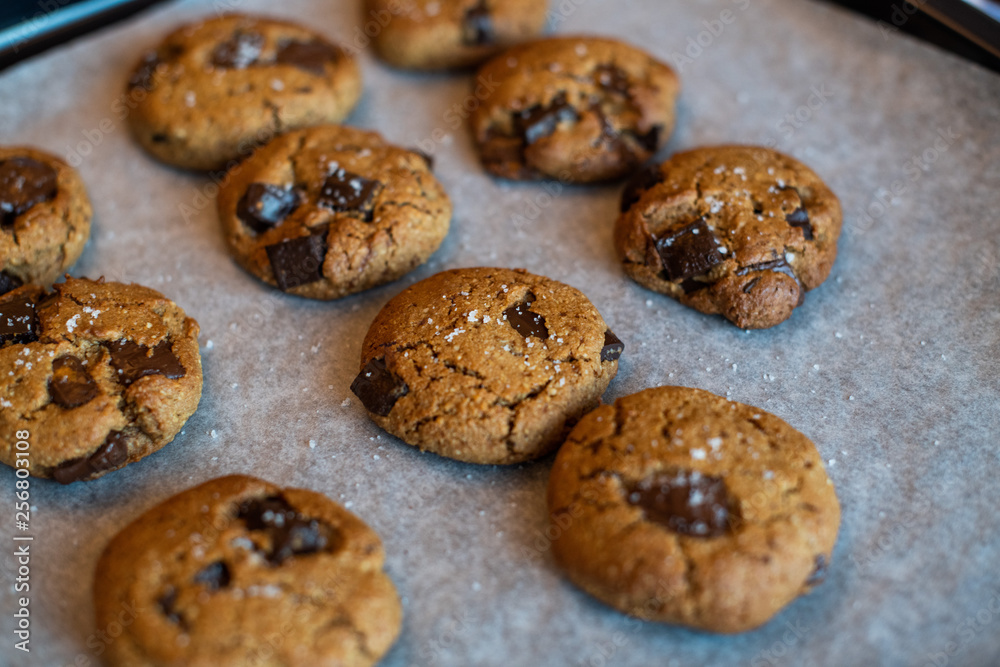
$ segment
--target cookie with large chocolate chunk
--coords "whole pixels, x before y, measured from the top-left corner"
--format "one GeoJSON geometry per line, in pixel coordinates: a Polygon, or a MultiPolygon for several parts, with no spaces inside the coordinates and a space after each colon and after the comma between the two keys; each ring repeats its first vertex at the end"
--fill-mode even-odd
{"type": "Polygon", "coordinates": [[[702,390],[679,387],[658,387],[627,396],[583,416],[559,451],[549,480],[548,505],[553,525],[552,551],[556,561],[576,585],[609,605],[639,618],[729,634],[749,630],[766,622],[783,607],[818,584],[830,560],[840,523],[840,506],[813,442],[782,420],[755,407],[734,402],[702,390]]]}
{"type": "Polygon", "coordinates": [[[399,633],[402,611],[394,585],[383,570],[385,557],[380,539],[363,521],[325,496],[305,489],[281,488],[256,478],[236,475],[212,480],[178,494],[149,509],[118,533],[103,551],[96,569],[94,592],[97,628],[115,625],[123,607],[141,610],[108,647],[103,659],[113,666],[143,667],[196,664],[229,665],[340,665],[356,667],[372,666],[388,651],[399,633]]]}
{"type": "Polygon", "coordinates": [[[218,195],[218,211],[228,243],[235,258],[247,271],[289,293],[316,299],[335,299],[397,279],[427,260],[447,235],[452,211],[451,203],[423,155],[388,144],[379,134],[342,126],[324,126],[287,133],[275,139],[234,170],[218,195]]]}
{"type": "Polygon", "coordinates": [[[92,212],[91,205],[79,174],[65,162],[50,153],[27,147],[0,147],[0,295],[28,283],[47,284],[61,276],[79,257],[89,237],[92,212]]]}
{"type": "Polygon", "coordinates": [[[480,85],[488,85],[490,91],[471,115],[471,128],[485,169],[495,175],[512,179],[556,179],[566,182],[596,182],[624,177],[646,161],[667,141],[673,129],[679,82],[673,70],[638,48],[615,40],[581,36],[546,39],[508,49],[484,65],[479,72],[480,85]]]}
{"type": "Polygon", "coordinates": [[[268,18],[232,14],[181,27],[166,37],[157,48],[144,54],[128,79],[126,94],[135,110],[128,117],[135,137],[146,150],[164,162],[186,168],[206,170],[227,168],[250,155],[254,149],[278,133],[319,124],[340,122],[350,113],[361,95],[361,73],[355,61],[347,52],[306,27],[268,18]]]}
{"type": "Polygon", "coordinates": [[[767,328],[785,321],[803,301],[806,292],[819,286],[828,277],[835,259],[842,218],[839,200],[814,172],[797,160],[767,148],[747,146],[721,146],[681,152],[657,167],[641,172],[628,183],[622,196],[622,212],[615,226],[614,244],[627,274],[642,286],[666,294],[703,313],[720,314],[742,328],[767,328]]]}
{"type": "Polygon", "coordinates": [[[157,451],[173,439],[197,407],[203,386],[198,340],[199,326],[184,311],[157,291],[136,285],[68,278],[48,292],[36,285],[21,286],[0,298],[0,411],[0,438],[13,444],[17,430],[31,432],[31,456],[20,460],[12,447],[0,448],[0,462],[10,466],[26,467],[30,474],[66,483],[97,478],[157,451]]]}
{"type": "Polygon", "coordinates": [[[408,288],[386,304],[369,329],[362,350],[361,369],[351,387],[375,423],[411,445],[458,460],[486,464],[510,464],[541,457],[557,446],[571,424],[596,404],[616,374],[623,344],[610,330],[595,307],[578,289],[519,269],[471,268],[441,272],[408,288]]]}
{"type": "Polygon", "coordinates": [[[478,64],[505,48],[540,35],[546,27],[548,0],[415,0],[405,3],[394,0],[366,0],[364,20],[370,24],[376,23],[380,26],[372,39],[377,52],[386,63],[405,69],[432,70],[467,67],[478,64]]]}

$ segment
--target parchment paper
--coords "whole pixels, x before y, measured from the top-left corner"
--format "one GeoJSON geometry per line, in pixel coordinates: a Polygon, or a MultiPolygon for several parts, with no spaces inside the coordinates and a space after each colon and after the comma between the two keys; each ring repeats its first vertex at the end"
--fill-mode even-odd
{"type": "Polygon", "coordinates": [[[205,382],[201,405],[177,439],[158,454],[97,481],[64,487],[43,480],[32,484],[31,654],[14,650],[14,472],[0,469],[0,573],[0,664],[62,665],[96,659],[105,642],[93,633],[92,576],[97,557],[116,530],[168,496],[217,475],[247,473],[327,493],[357,513],[380,533],[406,610],[403,632],[385,665],[992,665],[1000,655],[1000,515],[997,511],[1000,419],[1000,241],[1000,77],[824,3],[784,0],[553,0],[557,32],[599,32],[627,39],[684,67],[678,129],[665,152],[719,142],[770,143],[810,164],[843,200],[845,227],[832,277],[784,325],[745,334],[721,319],[699,314],[625,280],[610,245],[619,187],[564,188],[500,183],[482,174],[465,126],[452,121],[471,91],[469,75],[410,75],[383,67],[362,47],[366,94],[349,121],[437,154],[437,173],[456,203],[452,231],[432,261],[402,281],[330,304],[284,296],[243,273],[228,256],[216,218],[211,180],[156,164],[131,141],[115,101],[138,54],[179,23],[226,9],[265,11],[298,19],[347,44],[363,34],[360,2],[192,0],[168,5],[0,73],[0,143],[33,143],[77,162],[96,206],[93,236],[72,274],[138,282],[161,290],[200,322],[205,382]],[[811,437],[823,454],[843,507],[843,522],[828,581],[757,631],[730,638],[634,621],[588,598],[559,576],[547,551],[544,494],[551,460],[511,468],[475,467],[420,453],[376,429],[349,391],[367,327],[383,304],[406,285],[445,268],[477,265],[524,267],[585,291],[627,346],[606,401],[660,383],[700,387],[774,412],[811,437]]]}

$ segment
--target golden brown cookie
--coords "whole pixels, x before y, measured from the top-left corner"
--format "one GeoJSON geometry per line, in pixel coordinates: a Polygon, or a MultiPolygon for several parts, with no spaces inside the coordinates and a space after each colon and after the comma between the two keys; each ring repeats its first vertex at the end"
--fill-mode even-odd
{"type": "Polygon", "coordinates": [[[413,446],[462,461],[487,464],[510,464],[540,457],[558,445],[568,426],[597,403],[616,373],[623,346],[588,299],[574,288],[518,269],[474,268],[441,272],[414,285],[393,298],[376,317],[363,343],[361,370],[351,387],[377,424],[413,446]]]}
{"type": "Polygon", "coordinates": [[[374,44],[380,57],[389,64],[406,69],[430,70],[465,67],[477,64],[504,48],[541,34],[545,28],[548,6],[547,0],[365,0],[365,33],[374,35],[374,44]]]}
{"type": "Polygon", "coordinates": [[[27,147],[0,147],[0,295],[28,283],[49,284],[65,272],[79,257],[89,237],[92,208],[79,174],[63,161],[47,152],[27,147]]]}
{"type": "Polygon", "coordinates": [[[741,328],[767,328],[785,321],[803,301],[806,291],[818,287],[828,276],[835,260],[842,219],[839,200],[814,172],[797,160],[767,148],[747,146],[721,146],[690,150],[637,174],[623,190],[620,215],[615,226],[615,246],[627,274],[642,286],[667,295],[703,313],[720,314],[741,328]]]}
{"type": "Polygon", "coordinates": [[[124,528],[108,545],[97,564],[94,592],[98,628],[123,627],[121,635],[108,644],[107,664],[134,667],[189,665],[312,667],[318,665],[361,667],[375,664],[393,643],[400,629],[402,611],[393,583],[383,571],[384,553],[379,537],[358,518],[323,495],[307,490],[278,487],[256,478],[235,475],[209,481],[161,502],[124,528]],[[123,610],[130,611],[134,620],[128,624],[119,623],[123,610]]]}
{"type": "Polygon", "coordinates": [[[322,126],[281,135],[232,171],[218,198],[219,214],[232,254],[245,269],[267,283],[294,294],[315,299],[335,299],[397,279],[426,261],[447,235],[452,211],[450,200],[432,173],[427,156],[388,144],[379,134],[341,126],[322,126]]]}
{"type": "Polygon", "coordinates": [[[780,419],[754,407],[730,401],[702,390],[679,387],[658,387],[627,396],[591,412],[578,423],[559,452],[549,480],[548,503],[554,526],[553,556],[575,584],[604,602],[635,617],[727,633],[741,632],[762,625],[788,603],[821,582],[829,564],[840,521],[840,506],[816,448],[807,438],[780,419]]]}
{"type": "Polygon", "coordinates": [[[198,341],[199,325],[159,292],[137,285],[69,278],[48,294],[39,286],[27,285],[0,297],[0,416],[0,463],[25,468],[34,476],[53,478],[62,483],[94,479],[151,454],[170,442],[195,410],[201,397],[202,375],[198,341]],[[27,467],[14,449],[16,431],[29,430],[31,446],[27,467]]]}
{"type": "Polygon", "coordinates": [[[158,48],[145,54],[128,79],[128,94],[136,109],[128,116],[135,137],[146,150],[162,161],[181,167],[205,170],[225,168],[250,155],[255,148],[281,132],[314,125],[341,122],[353,108],[361,94],[361,73],[355,61],[342,49],[311,30],[292,23],[257,16],[229,15],[181,27],[169,35],[158,48]]]}
{"type": "Polygon", "coordinates": [[[479,72],[478,85],[491,91],[471,115],[471,128],[485,169],[502,178],[525,180],[549,178],[567,182],[596,182],[623,177],[645,162],[664,144],[673,130],[679,82],[673,70],[638,48],[610,39],[581,36],[546,39],[508,49],[484,65],[479,72]]]}

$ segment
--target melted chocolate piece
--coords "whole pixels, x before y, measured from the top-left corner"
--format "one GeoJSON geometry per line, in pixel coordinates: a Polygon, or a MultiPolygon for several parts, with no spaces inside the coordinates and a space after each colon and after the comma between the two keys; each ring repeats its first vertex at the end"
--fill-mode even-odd
{"type": "Polygon", "coordinates": [[[292,41],[280,45],[275,58],[276,64],[290,65],[302,70],[318,75],[324,75],[326,64],[336,62],[341,56],[341,51],[336,47],[319,39],[308,42],[292,41]]]}
{"type": "Polygon", "coordinates": [[[210,61],[214,67],[225,69],[244,69],[257,63],[264,46],[265,40],[264,36],[256,32],[238,31],[228,40],[220,44],[213,50],[210,61]]]}
{"type": "Polygon", "coordinates": [[[664,273],[667,280],[680,281],[705,273],[724,260],[718,250],[718,244],[703,218],[699,219],[662,237],[655,239],[655,246],[664,266],[664,273]]]}
{"type": "Polygon", "coordinates": [[[129,89],[140,88],[150,92],[154,86],[154,77],[156,70],[162,62],[159,57],[158,53],[153,50],[144,54],[142,60],[132,73],[127,84],[129,89]]]}
{"type": "Polygon", "coordinates": [[[53,199],[57,191],[57,172],[51,167],[29,157],[16,157],[0,162],[0,225],[6,226],[13,225],[17,217],[23,214],[37,204],[53,199]]]}
{"type": "Polygon", "coordinates": [[[786,275],[794,279],[799,282],[797,277],[791,268],[787,263],[785,259],[774,260],[747,266],[739,268],[736,272],[736,275],[741,276],[746,275],[752,272],[765,271],[769,270],[778,272],[786,275]]]}
{"type": "Polygon", "coordinates": [[[367,363],[351,385],[351,391],[357,396],[368,411],[380,416],[387,416],[399,399],[409,393],[409,387],[400,377],[389,371],[383,359],[373,359],[367,363]]]}
{"type": "Polygon", "coordinates": [[[535,295],[530,291],[526,293],[525,301],[514,306],[507,308],[504,312],[505,319],[515,330],[525,338],[534,336],[544,340],[550,336],[545,323],[545,319],[542,315],[530,312],[529,308],[536,300],[535,295]]]}
{"type": "Polygon", "coordinates": [[[165,340],[152,348],[138,344],[133,341],[123,340],[105,343],[110,353],[112,363],[117,370],[117,380],[127,386],[141,378],[150,375],[162,374],[169,379],[177,379],[182,377],[187,373],[173,352],[169,341],[165,340]]]}
{"type": "Polygon", "coordinates": [[[724,535],[738,518],[736,502],[729,495],[723,479],[694,471],[681,469],[675,471],[659,473],[635,483],[626,485],[626,498],[629,503],[642,509],[647,520],[660,524],[679,534],[695,537],[712,538],[724,535]]]}
{"type": "Polygon", "coordinates": [[[576,109],[568,104],[566,94],[561,93],[554,98],[548,106],[536,105],[514,116],[514,124],[518,132],[523,138],[525,145],[530,145],[553,134],[556,130],[560,122],[574,122],[580,119],[576,109]]]}
{"type": "Polygon", "coordinates": [[[607,91],[623,95],[628,95],[630,84],[627,74],[620,68],[613,64],[605,64],[597,67],[594,72],[594,77],[595,81],[599,87],[607,91]]]}
{"type": "Polygon", "coordinates": [[[301,199],[299,194],[296,190],[267,183],[252,183],[237,204],[237,215],[245,224],[258,233],[262,233],[278,225],[300,205],[301,199]]]}
{"type": "Polygon", "coordinates": [[[646,192],[662,182],[663,177],[659,167],[655,165],[651,165],[644,168],[633,175],[626,184],[621,197],[620,209],[622,213],[626,212],[636,203],[637,203],[646,192]]]}
{"type": "Polygon", "coordinates": [[[605,331],[604,344],[601,353],[601,361],[615,361],[619,359],[624,349],[624,345],[620,339],[609,329],[605,331]]]}
{"type": "Polygon", "coordinates": [[[813,587],[823,583],[825,580],[828,567],[829,564],[824,554],[818,554],[815,558],[815,566],[813,571],[805,582],[807,586],[813,587]]]}
{"type": "Polygon", "coordinates": [[[20,344],[27,344],[38,340],[38,324],[35,306],[34,302],[26,297],[8,299],[0,304],[0,345],[11,343],[20,344]]]}
{"type": "Polygon", "coordinates": [[[307,236],[294,238],[264,247],[270,262],[279,288],[285,291],[301,285],[312,283],[323,279],[322,269],[327,250],[326,238],[328,231],[325,227],[307,236]]]}
{"type": "Polygon", "coordinates": [[[317,204],[336,212],[360,212],[367,223],[373,219],[375,198],[382,187],[382,182],[371,180],[338,167],[324,182],[319,193],[317,204]]]}
{"type": "Polygon", "coordinates": [[[170,585],[161,596],[157,600],[157,605],[164,616],[173,623],[178,624],[182,624],[182,617],[176,612],[175,607],[177,599],[177,589],[170,585]]]}
{"type": "Polygon", "coordinates": [[[805,240],[813,240],[813,230],[808,213],[805,208],[800,206],[791,213],[786,216],[786,220],[790,226],[797,227],[802,229],[805,240]]]}
{"type": "Polygon", "coordinates": [[[56,467],[52,472],[53,478],[61,484],[68,484],[94,474],[119,467],[127,461],[128,457],[127,445],[121,432],[112,432],[98,449],[88,457],[84,457],[65,462],[56,467]]]}
{"type": "Polygon", "coordinates": [[[663,132],[663,126],[660,124],[654,124],[650,130],[645,133],[633,133],[641,147],[651,153],[655,153],[660,146],[661,136],[663,132]]]}
{"type": "Polygon", "coordinates": [[[0,272],[0,295],[5,294],[23,285],[23,281],[18,277],[3,271],[5,272],[0,272]]]}
{"type": "Polygon", "coordinates": [[[64,408],[70,409],[86,404],[98,395],[98,387],[79,358],[67,355],[55,359],[52,366],[53,374],[48,387],[53,402],[64,408]]]}
{"type": "Polygon", "coordinates": [[[686,295],[705,289],[711,286],[711,283],[706,282],[693,279],[686,279],[681,282],[681,286],[686,295]]]}
{"type": "Polygon", "coordinates": [[[194,582],[206,586],[210,593],[229,586],[231,579],[230,571],[225,562],[220,560],[210,564],[194,575],[194,582]]]}
{"type": "Polygon", "coordinates": [[[281,496],[272,496],[262,499],[254,499],[241,503],[237,518],[245,520],[248,530],[266,532],[270,538],[271,547],[266,556],[271,565],[279,565],[292,556],[310,554],[325,550],[334,550],[340,546],[341,538],[338,531],[334,527],[315,519],[310,519],[301,515],[281,496]]]}
{"type": "Polygon", "coordinates": [[[477,4],[467,10],[463,18],[462,29],[462,44],[469,46],[476,46],[496,43],[496,36],[491,14],[486,0],[481,0],[477,4]]]}

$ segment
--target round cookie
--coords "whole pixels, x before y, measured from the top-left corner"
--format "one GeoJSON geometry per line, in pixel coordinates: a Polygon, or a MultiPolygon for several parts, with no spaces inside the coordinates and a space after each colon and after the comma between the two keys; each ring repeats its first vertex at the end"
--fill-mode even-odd
{"type": "Polygon", "coordinates": [[[209,170],[231,167],[276,134],[288,130],[344,120],[361,95],[361,73],[353,57],[315,32],[295,24],[262,17],[229,15],[177,28],[156,49],[145,54],[131,74],[127,86],[130,105],[135,107],[129,117],[134,136],[147,151],[166,163],[185,168],[209,170]]]}
{"type": "Polygon", "coordinates": [[[358,518],[323,495],[307,490],[278,487],[256,478],[235,475],[208,481],[161,502],[124,528],[108,545],[97,564],[94,589],[97,628],[122,627],[121,635],[107,645],[107,664],[134,667],[177,665],[343,666],[356,667],[374,665],[391,646],[399,632],[402,610],[394,586],[383,570],[384,552],[378,536],[358,518]],[[130,624],[120,621],[124,609],[132,614],[130,624]]]}
{"type": "Polygon", "coordinates": [[[62,483],[94,479],[151,454],[170,442],[195,410],[201,397],[202,375],[198,343],[199,325],[159,292],[137,285],[69,278],[47,294],[40,286],[27,285],[0,297],[0,368],[10,370],[0,375],[0,463],[25,468],[36,477],[53,478],[62,483]],[[30,433],[30,456],[24,457],[15,450],[16,432],[24,430],[30,433]]]}
{"type": "Polygon", "coordinates": [[[667,295],[705,314],[720,314],[741,328],[754,329],[772,327],[789,318],[794,308],[802,304],[806,291],[816,288],[828,277],[835,259],[842,218],[839,200],[815,173],[795,159],[766,148],[747,146],[721,146],[681,152],[666,162],[637,174],[625,188],[614,234],[615,247],[628,275],[642,286],[667,295]]]}
{"type": "Polygon", "coordinates": [[[373,41],[380,57],[389,64],[406,69],[429,70],[466,67],[477,64],[506,47],[540,35],[546,27],[548,0],[365,0],[365,25],[379,26],[373,41]]]}
{"type": "Polygon", "coordinates": [[[597,404],[616,372],[623,346],[588,299],[575,288],[520,270],[489,268],[447,270],[419,282],[393,298],[376,317],[363,343],[361,371],[350,387],[379,426],[413,446],[461,461],[485,464],[512,464],[540,457],[557,446],[571,423],[597,404]]]}
{"type": "Polygon", "coordinates": [[[92,208],[79,174],[63,161],[49,153],[29,147],[0,147],[0,295],[28,283],[48,284],[57,279],[78,259],[89,237],[92,208]]]}
{"type": "Polygon", "coordinates": [[[493,90],[472,113],[470,123],[485,170],[501,177],[522,180],[549,178],[582,183],[622,178],[651,157],[666,141],[673,129],[679,82],[674,70],[637,48],[615,40],[590,37],[567,37],[547,39],[515,47],[487,62],[479,71],[479,84],[493,90]]]}
{"type": "Polygon", "coordinates": [[[395,280],[426,261],[447,235],[452,211],[451,201],[431,172],[429,157],[388,144],[379,134],[341,126],[325,126],[282,134],[233,171],[218,194],[218,211],[232,254],[245,269],[262,280],[292,294],[317,299],[334,299],[395,280]]]}
{"type": "Polygon", "coordinates": [[[661,386],[621,398],[586,415],[573,430],[557,456],[549,481],[548,502],[556,536],[552,544],[554,558],[575,584],[607,604],[636,617],[725,633],[743,632],[763,624],[788,603],[821,582],[829,564],[840,521],[839,503],[816,448],[807,438],[780,419],[754,407],[732,402],[703,390],[661,386]]]}

